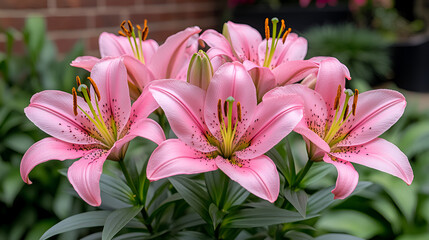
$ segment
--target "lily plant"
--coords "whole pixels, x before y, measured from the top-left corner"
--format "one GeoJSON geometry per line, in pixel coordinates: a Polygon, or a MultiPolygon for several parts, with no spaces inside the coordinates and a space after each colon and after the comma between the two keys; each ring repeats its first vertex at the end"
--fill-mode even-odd
{"type": "Polygon", "coordinates": [[[159,145],[149,159],[147,167],[147,178],[153,181],[180,174],[193,174],[211,171],[219,169],[250,192],[263,199],[273,202],[277,199],[279,192],[279,175],[272,160],[264,154],[288,134],[302,118],[303,106],[299,97],[295,94],[279,95],[257,104],[256,89],[250,76],[243,65],[237,62],[223,64],[214,74],[206,91],[190,83],[173,80],[163,80],[154,82],[149,85],[149,90],[164,111],[171,127],[178,139],[169,139],[159,145]]]}
{"type": "Polygon", "coordinates": [[[359,94],[359,90],[344,89],[346,76],[348,78],[348,73],[341,64],[334,59],[326,59],[318,75],[314,90],[302,85],[297,84],[280,87],[264,95],[264,101],[285,94],[297,94],[301,96],[305,105],[304,117],[294,130],[302,135],[307,144],[307,148],[310,158],[306,167],[311,166],[313,161],[323,161],[334,165],[338,173],[335,189],[331,190],[336,199],[343,199],[350,195],[357,185],[359,176],[351,163],[356,163],[388,173],[401,179],[409,185],[413,180],[413,172],[407,157],[400,149],[393,144],[379,137],[383,133],[391,127],[403,114],[406,104],[404,96],[399,92],[385,89],[373,90],[359,94]]]}
{"type": "Polygon", "coordinates": [[[72,88],[72,94],[54,90],[48,90],[35,94],[31,99],[29,106],[24,110],[27,117],[37,126],[52,137],[45,138],[37,142],[30,147],[22,158],[20,169],[22,179],[27,183],[32,184],[28,175],[35,166],[50,160],[63,160],[80,158],[69,167],[67,175],[70,182],[80,197],[92,206],[99,206],[101,203],[99,182],[105,160],[119,161],[122,167],[123,159],[130,141],[136,137],[142,137],[150,140],[158,144],[165,140],[164,132],[157,122],[146,117],[159,107],[150,94],[146,91],[131,105],[127,81],[127,72],[122,58],[118,58],[99,61],[92,69],[90,80],[91,86],[90,88],[77,77],[78,88],[72,88]]]}

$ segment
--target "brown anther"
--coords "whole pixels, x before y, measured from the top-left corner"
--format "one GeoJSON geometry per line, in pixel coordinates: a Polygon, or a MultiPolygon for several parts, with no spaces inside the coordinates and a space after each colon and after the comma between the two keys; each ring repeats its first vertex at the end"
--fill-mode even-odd
{"type": "Polygon", "coordinates": [[[356,114],[356,110],[358,98],[359,93],[358,89],[355,89],[355,92],[353,100],[352,111],[353,116],[357,115],[356,114]]]}
{"type": "Polygon", "coordinates": [[[127,22],[128,24],[129,30],[132,34],[134,32],[134,28],[130,20],[128,20],[127,22]]]}
{"type": "Polygon", "coordinates": [[[283,44],[284,44],[288,35],[291,31],[291,28],[287,28],[289,29],[287,30],[286,31],[283,35],[282,40],[283,44]]]}
{"type": "Polygon", "coordinates": [[[225,100],[224,104],[223,108],[224,106],[224,112],[225,116],[228,116],[228,105],[226,101],[225,100]]]}
{"type": "Polygon", "coordinates": [[[237,114],[238,120],[240,123],[242,119],[241,112],[241,106],[240,102],[237,102],[237,114]]]}
{"type": "Polygon", "coordinates": [[[143,38],[142,36],[143,41],[146,40],[147,37],[149,32],[149,27],[145,26],[143,30],[143,38]]]}
{"type": "Polygon", "coordinates": [[[339,85],[337,90],[337,94],[335,98],[334,105],[334,110],[338,110],[336,109],[338,108],[341,95],[342,91],[341,92],[342,88],[341,85],[339,85]]]}
{"type": "Polygon", "coordinates": [[[81,85],[81,81],[79,76],[76,76],[76,80],[77,86],[80,86],[81,85]]]}
{"type": "Polygon", "coordinates": [[[343,117],[343,121],[345,121],[347,117],[349,108],[349,107],[348,103],[345,108],[345,112],[343,117]]]}
{"type": "Polygon", "coordinates": [[[129,30],[125,28],[126,21],[125,20],[121,23],[120,27],[125,35],[128,37],[132,36],[131,35],[131,34],[129,30]]]}
{"type": "Polygon", "coordinates": [[[270,37],[269,19],[267,17],[265,20],[265,36],[268,41],[270,37]]]}
{"type": "Polygon", "coordinates": [[[101,96],[98,88],[94,80],[90,77],[88,77],[88,79],[91,83],[93,87],[97,97],[98,102],[101,98],[101,96]]]}
{"type": "Polygon", "coordinates": [[[75,87],[72,88],[73,102],[73,112],[76,117],[78,113],[77,108],[77,93],[75,87]]]}
{"type": "Polygon", "coordinates": [[[218,119],[220,124],[222,124],[223,120],[222,111],[222,106],[221,99],[219,99],[218,102],[218,107],[217,105],[218,109],[218,119]]]}
{"type": "Polygon", "coordinates": [[[136,26],[139,32],[142,32],[143,31],[140,25],[137,24],[136,26]]]}
{"type": "Polygon", "coordinates": [[[127,36],[123,31],[119,30],[118,33],[120,35],[124,37],[128,37],[127,36]]]}

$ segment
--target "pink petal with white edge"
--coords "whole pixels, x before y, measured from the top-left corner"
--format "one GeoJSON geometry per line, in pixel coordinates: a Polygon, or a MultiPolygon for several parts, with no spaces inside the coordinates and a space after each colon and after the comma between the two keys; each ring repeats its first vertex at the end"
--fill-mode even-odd
{"type": "Polygon", "coordinates": [[[69,167],[67,175],[70,182],[75,190],[82,199],[89,204],[93,206],[98,206],[101,204],[100,189],[99,183],[103,168],[103,165],[110,151],[99,149],[97,149],[90,152],[74,163],[69,167]]]}
{"type": "Polygon", "coordinates": [[[233,51],[231,46],[227,39],[221,34],[214,30],[210,29],[208,29],[201,34],[200,39],[204,41],[210,48],[211,49],[215,49],[217,50],[215,55],[213,55],[214,51],[211,56],[208,51],[207,53],[210,57],[211,58],[219,54],[225,55],[231,58],[235,58],[233,54],[233,51]]]}
{"type": "Polygon", "coordinates": [[[288,95],[282,95],[275,97],[266,98],[258,105],[252,122],[243,138],[245,138],[244,142],[250,142],[250,146],[243,150],[236,153],[237,157],[243,159],[249,159],[257,157],[265,153],[273,147],[294,129],[297,123],[301,121],[303,114],[303,108],[302,99],[297,94],[292,94],[288,95]]]}
{"type": "Polygon", "coordinates": [[[191,57],[193,53],[191,53],[187,50],[190,48],[195,49],[195,46],[197,46],[197,38],[191,38],[202,30],[198,27],[190,27],[171,36],[159,47],[157,52],[153,56],[149,66],[153,73],[156,78],[157,79],[176,78],[178,74],[182,72],[184,66],[188,66],[191,57]],[[194,41],[189,42],[188,39],[193,39],[194,41]]]}
{"type": "Polygon", "coordinates": [[[200,88],[186,82],[175,80],[158,80],[149,85],[149,90],[154,98],[164,111],[172,129],[178,138],[190,146],[202,152],[210,152],[215,150],[216,148],[210,145],[207,140],[205,134],[207,130],[203,118],[203,105],[205,97],[205,92],[200,88]]]}
{"type": "Polygon", "coordinates": [[[316,84],[315,89],[324,99],[327,105],[329,113],[334,111],[333,108],[335,98],[337,94],[337,90],[339,85],[343,88],[345,88],[345,78],[350,79],[349,73],[347,69],[344,65],[335,58],[330,57],[324,58],[319,57],[310,59],[309,61],[320,61],[319,66],[319,70],[317,76],[317,80],[316,84]]]}
{"type": "Polygon", "coordinates": [[[332,164],[336,167],[338,174],[336,183],[336,187],[331,192],[335,195],[333,199],[343,199],[349,196],[353,192],[356,187],[358,183],[359,176],[357,172],[354,168],[352,164],[347,161],[337,158],[334,162],[328,154],[324,155],[323,160],[328,163],[332,164]]]}
{"type": "MultiPolygon", "coordinates": [[[[240,101],[242,120],[237,126],[236,137],[237,142],[245,132],[251,121],[257,104],[256,89],[252,79],[242,64],[238,62],[233,63],[226,63],[219,68],[214,74],[207,91],[204,108],[204,114],[206,123],[211,133],[219,139],[220,139],[220,131],[218,113],[218,100],[222,100],[222,108],[226,99],[231,96],[235,99],[232,112],[232,121],[234,125],[237,120],[237,109],[236,104],[240,101]]],[[[227,122],[226,116],[223,121],[227,122]]]]}
{"type": "Polygon", "coordinates": [[[97,85],[101,95],[101,98],[98,103],[106,124],[110,124],[111,116],[115,120],[118,136],[122,131],[122,130],[127,123],[130,115],[131,104],[127,78],[127,71],[122,58],[109,58],[101,61],[92,68],[91,76],[97,85]]]}
{"type": "Polygon", "coordinates": [[[80,56],[82,57],[78,57],[74,60],[72,62],[70,65],[74,67],[78,67],[86,70],[90,72],[95,64],[99,62],[101,60],[97,58],[92,56],[80,56]]]}
{"type": "Polygon", "coordinates": [[[250,61],[246,60],[243,64],[246,69],[250,75],[254,83],[257,90],[258,101],[261,101],[264,94],[275,87],[276,87],[276,84],[275,77],[271,71],[271,70],[265,67],[261,67],[250,61]]]}
{"type": "MultiPolygon", "coordinates": [[[[36,94],[31,98],[29,106],[24,109],[26,115],[35,125],[48,134],[63,141],[78,144],[88,144],[99,143],[99,141],[90,136],[88,133],[93,126],[82,112],[78,108],[78,114],[76,117],[73,112],[73,95],[61,91],[51,90],[47,90],[36,94]]],[[[89,112],[86,102],[85,103],[81,97],[77,97],[77,104],[85,111],[89,112]]]]}
{"type": "Polygon", "coordinates": [[[318,64],[308,60],[298,60],[294,61],[290,61],[281,64],[272,70],[273,73],[276,79],[277,86],[282,86],[294,83],[303,79],[309,75],[317,72],[318,68],[318,64]]]}
{"type": "Polygon", "coordinates": [[[153,181],[181,174],[193,174],[212,171],[218,169],[213,159],[206,158],[204,154],[193,149],[178,139],[169,139],[160,144],[154,151],[148,160],[147,171],[147,176],[149,180],[153,181]]]}
{"type": "Polygon", "coordinates": [[[100,54],[102,58],[109,56],[117,57],[120,56],[127,54],[128,55],[134,56],[133,52],[130,45],[129,41],[126,37],[118,36],[114,34],[105,32],[104,32],[100,34],[99,39],[100,54]]]}
{"type": "Polygon", "coordinates": [[[26,152],[23,157],[21,161],[20,168],[20,173],[23,181],[30,185],[32,183],[29,179],[28,175],[34,167],[40,164],[50,160],[59,160],[74,159],[79,158],[91,151],[96,146],[85,145],[81,145],[73,144],[61,141],[55,138],[49,137],[41,140],[33,144],[26,152]]]}
{"type": "MultiPolygon", "coordinates": [[[[339,142],[337,146],[359,145],[370,141],[379,136],[391,127],[402,115],[406,106],[406,101],[404,96],[400,93],[396,91],[385,89],[380,89],[378,90],[372,90],[359,94],[356,111],[356,116],[351,119],[351,124],[348,124],[346,128],[344,128],[343,133],[350,133],[343,141],[339,142]]],[[[353,99],[351,99],[349,105],[352,106],[353,99]]]]}
{"type": "Polygon", "coordinates": [[[412,183],[414,177],[413,172],[407,157],[397,146],[381,138],[376,138],[376,139],[363,145],[356,146],[342,147],[337,149],[331,153],[332,155],[345,160],[379,170],[388,173],[401,179],[409,185],[412,183]]]}
{"type": "Polygon", "coordinates": [[[270,202],[274,202],[278,198],[280,184],[279,175],[275,165],[271,159],[264,155],[248,160],[239,160],[244,165],[241,167],[232,164],[227,160],[219,156],[215,160],[218,167],[230,178],[238,183],[250,192],[255,195],[270,202]]]}
{"type": "Polygon", "coordinates": [[[325,102],[323,98],[317,92],[302,85],[296,84],[279,87],[267,93],[264,97],[264,101],[269,98],[276,97],[287,94],[298,94],[303,101],[304,107],[304,112],[302,120],[297,125],[294,130],[295,131],[304,136],[323,150],[327,152],[330,152],[330,147],[323,139],[325,132],[325,128],[327,116],[327,111],[325,102]]]}
{"type": "Polygon", "coordinates": [[[244,60],[248,60],[257,63],[259,59],[258,56],[258,47],[262,40],[262,38],[258,31],[250,26],[245,24],[239,24],[228,21],[224,26],[223,33],[229,41],[237,57],[242,63],[244,60]]]}

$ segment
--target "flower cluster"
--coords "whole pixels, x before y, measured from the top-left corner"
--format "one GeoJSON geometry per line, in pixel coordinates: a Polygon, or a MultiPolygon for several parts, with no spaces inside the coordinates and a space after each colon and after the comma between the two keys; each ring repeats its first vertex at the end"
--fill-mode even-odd
{"type": "Polygon", "coordinates": [[[222,33],[210,29],[201,33],[200,27],[190,27],[169,37],[162,46],[148,38],[149,28],[145,21],[143,27],[124,21],[120,27],[119,36],[109,33],[101,33],[99,40],[101,59],[87,55],[76,59],[70,65],[90,71],[87,85],[76,77],[77,88],[73,88],[71,94],[53,90],[47,90],[34,95],[25,111],[28,118],[43,131],[52,136],[39,141],[29,148],[21,162],[21,176],[26,183],[31,183],[28,176],[35,166],[49,160],[79,159],[68,168],[68,178],[79,196],[90,205],[99,206],[101,202],[99,181],[106,158],[122,164],[129,142],[136,137],[143,137],[158,144],[147,162],[146,178],[153,181],[181,174],[196,174],[220,169],[227,176],[253,194],[274,203],[279,196],[280,179],[276,164],[265,154],[292,131],[301,134],[306,143],[309,162],[323,161],[334,166],[339,173],[333,195],[340,200],[350,195],[358,183],[358,174],[352,163],[360,164],[397,176],[410,185],[413,179],[413,172],[406,156],[393,144],[378,137],[401,117],[407,102],[400,92],[382,89],[361,93],[357,90],[346,89],[346,79],[351,79],[348,68],[333,57],[316,57],[306,60],[307,40],[288,29],[284,21],[274,18],[265,22],[265,38],[250,26],[231,22],[225,22],[222,33]],[[149,116],[153,112],[167,119],[169,125],[177,138],[165,139],[165,126],[161,126],[149,116]],[[198,42],[208,51],[198,50],[198,42]]]}

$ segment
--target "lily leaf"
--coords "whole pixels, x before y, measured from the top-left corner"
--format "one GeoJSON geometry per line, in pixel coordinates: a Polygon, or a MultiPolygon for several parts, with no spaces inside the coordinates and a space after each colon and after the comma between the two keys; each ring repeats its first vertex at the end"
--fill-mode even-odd
{"type": "Polygon", "coordinates": [[[105,223],[102,234],[102,239],[105,240],[109,240],[113,238],[116,234],[142,210],[143,206],[133,206],[133,207],[118,209],[109,214],[109,215],[106,220],[105,223]]]}
{"type": "Polygon", "coordinates": [[[304,218],[306,215],[306,209],[308,198],[308,196],[304,190],[295,191],[289,188],[286,188],[284,191],[284,196],[295,208],[304,218]]]}

